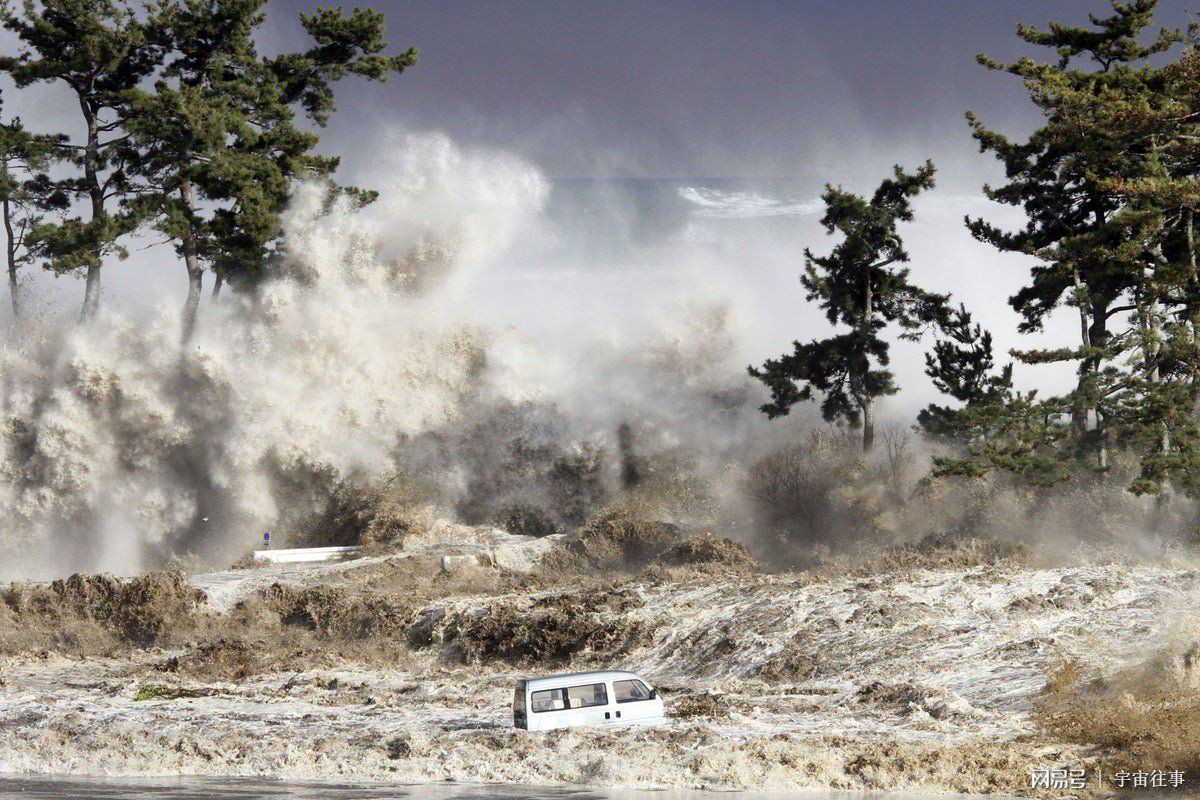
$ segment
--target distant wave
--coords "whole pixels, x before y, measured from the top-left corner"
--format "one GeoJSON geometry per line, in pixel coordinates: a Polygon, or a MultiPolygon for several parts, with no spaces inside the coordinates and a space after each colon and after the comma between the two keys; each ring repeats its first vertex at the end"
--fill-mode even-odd
{"type": "Polygon", "coordinates": [[[822,207],[820,200],[779,200],[751,192],[728,192],[702,187],[683,186],[678,191],[681,198],[697,207],[693,213],[697,216],[716,218],[749,218],[783,216],[800,216],[818,213],[822,207]]]}

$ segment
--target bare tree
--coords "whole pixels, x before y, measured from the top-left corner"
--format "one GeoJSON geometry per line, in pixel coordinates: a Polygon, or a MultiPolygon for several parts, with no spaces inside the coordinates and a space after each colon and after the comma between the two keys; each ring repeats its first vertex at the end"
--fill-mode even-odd
{"type": "Polygon", "coordinates": [[[912,441],[908,428],[901,425],[889,425],[884,431],[882,437],[884,444],[885,463],[887,471],[886,476],[889,491],[895,501],[902,504],[908,499],[908,478],[913,462],[911,450],[912,441]]]}

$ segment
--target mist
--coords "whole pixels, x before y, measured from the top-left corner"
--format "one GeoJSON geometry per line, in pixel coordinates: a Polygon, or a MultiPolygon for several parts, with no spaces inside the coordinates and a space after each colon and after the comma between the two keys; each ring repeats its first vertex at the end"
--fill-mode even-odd
{"type": "MultiPolygon", "coordinates": [[[[600,267],[609,291],[567,296],[544,264],[527,262],[521,254],[562,248],[542,216],[549,184],[532,165],[504,154],[461,149],[441,134],[399,136],[381,164],[381,200],[361,210],[340,202],[327,214],[324,187],[301,186],[284,221],[285,265],[257,291],[207,302],[196,338],[182,351],[177,343],[178,299],[165,294],[146,312],[110,302],[97,324],[80,327],[64,316],[43,314],[10,328],[0,354],[0,401],[8,422],[1,442],[4,573],[40,577],[85,569],[130,573],[145,567],[148,553],[192,554],[208,560],[233,559],[269,527],[319,511],[330,491],[347,480],[371,481],[406,466],[425,485],[438,485],[436,503],[452,510],[503,454],[505,437],[539,440],[565,454],[587,447],[615,452],[620,425],[632,425],[639,449],[647,454],[681,448],[717,468],[768,435],[760,390],[745,374],[755,318],[729,275],[690,253],[692,244],[654,245],[671,266],[665,275],[639,273],[635,262],[600,267]],[[525,268],[500,292],[488,272],[525,268]],[[492,430],[488,422],[505,415],[519,430],[492,430]],[[622,292],[642,298],[639,304],[618,302],[622,292]]],[[[597,476],[601,483],[616,483],[616,473],[597,476]]],[[[573,266],[586,284],[587,266],[573,266]]]]}
{"type": "MultiPolygon", "coordinates": [[[[41,578],[83,569],[133,573],[175,553],[226,564],[271,530],[288,529],[320,511],[332,490],[348,481],[368,484],[403,472],[444,515],[520,501],[554,506],[538,489],[499,480],[505,451],[535,441],[561,459],[591,451],[602,455],[592,492],[619,491],[618,430],[629,426],[641,457],[682,456],[721,495],[734,473],[820,420],[815,407],[797,407],[787,420],[770,422],[757,410],[766,394],[744,369],[829,329],[798,283],[804,245],[823,251],[818,189],[798,180],[554,181],[530,161],[496,149],[462,146],[444,134],[392,131],[380,138],[370,182],[381,199],[361,210],[338,204],[327,214],[322,186],[299,187],[283,229],[285,263],[260,289],[204,302],[196,339],[182,352],[176,341],[183,271],[163,246],[137,252],[129,264],[110,265],[106,309],[98,323],[80,329],[67,311],[74,280],[26,276],[38,312],[20,326],[8,320],[0,373],[0,403],[10,423],[0,444],[3,575],[41,578]]],[[[916,282],[952,294],[995,332],[999,352],[1017,344],[1003,286],[1019,286],[1023,269],[972,241],[959,220],[989,210],[980,197],[941,190],[917,201],[916,221],[904,230],[916,282]]],[[[925,342],[894,344],[893,366],[903,391],[881,403],[881,421],[905,427],[936,394],[922,372],[925,342]]],[[[1018,386],[1054,387],[1071,376],[1027,367],[1017,372],[1018,386]]]]}

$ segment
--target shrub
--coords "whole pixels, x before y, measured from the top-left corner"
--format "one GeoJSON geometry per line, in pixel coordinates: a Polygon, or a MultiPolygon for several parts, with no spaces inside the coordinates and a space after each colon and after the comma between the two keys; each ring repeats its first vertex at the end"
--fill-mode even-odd
{"type": "Polygon", "coordinates": [[[833,431],[813,431],[806,441],[786,446],[769,454],[751,466],[746,479],[746,492],[752,500],[760,520],[775,537],[789,543],[841,545],[876,536],[884,529],[889,487],[881,470],[870,462],[846,436],[833,431]]]}

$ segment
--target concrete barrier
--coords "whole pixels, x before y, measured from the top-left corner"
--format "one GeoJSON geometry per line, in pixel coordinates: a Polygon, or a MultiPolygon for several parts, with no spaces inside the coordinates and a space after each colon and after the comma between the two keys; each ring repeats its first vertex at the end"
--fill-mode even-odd
{"type": "Polygon", "coordinates": [[[357,546],[298,548],[288,549],[254,551],[253,555],[255,559],[275,563],[298,563],[327,561],[356,556],[360,553],[362,548],[357,546]]]}

